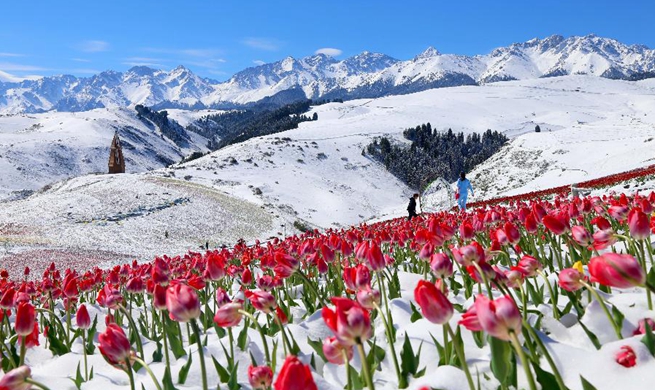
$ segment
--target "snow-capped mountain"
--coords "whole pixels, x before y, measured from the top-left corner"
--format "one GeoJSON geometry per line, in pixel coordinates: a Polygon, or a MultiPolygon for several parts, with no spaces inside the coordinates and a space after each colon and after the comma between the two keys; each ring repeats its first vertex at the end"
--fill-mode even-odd
{"type": "Polygon", "coordinates": [[[8,113],[56,111],[82,111],[105,107],[119,107],[141,104],[158,108],[218,108],[250,103],[290,90],[301,90],[306,97],[314,99],[343,99],[368,98],[416,92],[433,88],[558,76],[573,74],[585,74],[608,78],[629,80],[655,76],[655,51],[641,45],[627,45],[615,40],[591,35],[565,38],[557,34],[543,39],[535,39],[496,49],[489,54],[474,56],[443,54],[431,47],[409,60],[401,61],[380,53],[365,52],[341,61],[322,54],[299,59],[288,57],[280,61],[246,69],[221,83],[199,77],[182,65],[168,72],[141,66],[132,68],[125,72],[106,71],[88,78],[61,75],[32,80],[18,81],[0,77],[0,112],[8,113]]]}

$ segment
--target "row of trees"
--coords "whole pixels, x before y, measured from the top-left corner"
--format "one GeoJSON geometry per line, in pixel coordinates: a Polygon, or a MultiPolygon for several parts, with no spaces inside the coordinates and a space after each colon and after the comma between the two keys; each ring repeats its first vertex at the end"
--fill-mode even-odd
{"type": "Polygon", "coordinates": [[[148,124],[148,121],[156,125],[160,130],[164,136],[168,138],[180,147],[184,147],[188,146],[189,138],[184,128],[175,121],[168,119],[168,112],[164,110],[160,111],[156,111],[142,105],[136,105],[135,108],[137,112],[137,118],[148,124]]]}
{"type": "Polygon", "coordinates": [[[309,116],[305,115],[312,104],[311,100],[304,100],[274,109],[257,110],[253,109],[227,112],[203,117],[193,122],[187,126],[187,130],[195,132],[209,139],[209,149],[216,150],[232,144],[243,142],[251,138],[280,132],[297,128],[299,123],[307,121],[318,120],[318,115],[309,116]]]}
{"type": "Polygon", "coordinates": [[[472,133],[465,136],[462,132],[456,133],[449,129],[444,132],[439,132],[433,129],[430,123],[403,130],[403,134],[406,139],[412,141],[410,145],[394,143],[386,137],[376,139],[364,149],[363,154],[367,154],[384,164],[388,171],[412,188],[421,190],[434,180],[441,177],[449,181],[455,181],[461,171],[467,172],[493,155],[508,141],[507,137],[500,132],[488,130],[482,134],[472,133]]]}

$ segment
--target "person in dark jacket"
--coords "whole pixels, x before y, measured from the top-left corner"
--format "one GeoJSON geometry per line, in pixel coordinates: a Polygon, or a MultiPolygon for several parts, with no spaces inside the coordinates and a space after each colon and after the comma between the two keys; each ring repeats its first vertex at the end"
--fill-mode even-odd
{"type": "Polygon", "coordinates": [[[418,215],[416,212],[417,199],[419,198],[419,194],[415,193],[411,198],[410,196],[409,204],[407,208],[408,214],[409,212],[408,220],[410,220],[414,217],[418,215]]]}

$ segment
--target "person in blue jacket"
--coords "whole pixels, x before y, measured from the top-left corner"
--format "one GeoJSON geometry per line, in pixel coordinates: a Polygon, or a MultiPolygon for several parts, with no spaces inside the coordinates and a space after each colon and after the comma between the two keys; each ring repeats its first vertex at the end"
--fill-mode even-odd
{"type": "Polygon", "coordinates": [[[457,201],[460,210],[466,210],[467,196],[468,198],[468,191],[470,190],[472,195],[474,195],[474,191],[470,182],[466,177],[464,172],[460,172],[460,177],[456,183],[458,196],[457,201]]]}

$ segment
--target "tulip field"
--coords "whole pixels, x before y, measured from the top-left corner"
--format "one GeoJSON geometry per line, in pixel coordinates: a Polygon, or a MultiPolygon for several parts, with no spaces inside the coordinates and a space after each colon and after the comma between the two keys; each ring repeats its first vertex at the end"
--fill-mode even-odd
{"type": "Polygon", "coordinates": [[[648,195],[613,195],[572,198],[558,195],[548,200],[534,198],[475,208],[465,212],[447,211],[408,219],[402,218],[340,230],[317,231],[249,246],[242,242],[232,248],[174,257],[162,256],[151,261],[80,272],[51,265],[40,277],[10,280],[6,271],[0,273],[0,352],[2,371],[0,389],[158,389],[428,389],[647,389],[655,382],[655,334],[653,247],[655,192],[648,195]]]}

